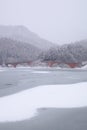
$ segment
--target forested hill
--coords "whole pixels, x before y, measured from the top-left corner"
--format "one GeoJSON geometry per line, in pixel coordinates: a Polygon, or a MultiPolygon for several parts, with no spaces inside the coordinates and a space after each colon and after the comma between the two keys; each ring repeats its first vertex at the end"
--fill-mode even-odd
{"type": "Polygon", "coordinates": [[[54,44],[46,40],[42,39],[36,34],[30,31],[24,26],[0,26],[0,64],[13,63],[18,63],[16,62],[22,63],[30,61],[38,61],[38,65],[40,61],[41,62],[44,62],[51,61],[59,63],[67,64],[68,63],[81,63],[87,61],[87,40],[85,40],[69,44],[65,44],[60,46],[61,45],[55,44],[54,44]]]}
{"type": "Polygon", "coordinates": [[[57,61],[63,63],[77,63],[85,61],[87,61],[87,40],[83,40],[83,41],[76,42],[71,44],[67,44],[60,46],[55,46],[51,48],[47,51],[43,53],[42,53],[40,57],[42,57],[40,58],[44,60],[42,61],[57,61]]]}
{"type": "Polygon", "coordinates": [[[41,51],[36,47],[28,43],[29,44],[22,42],[20,42],[13,40],[5,38],[1,38],[0,41],[0,63],[11,63],[18,62],[31,61],[36,60],[41,51]]]}

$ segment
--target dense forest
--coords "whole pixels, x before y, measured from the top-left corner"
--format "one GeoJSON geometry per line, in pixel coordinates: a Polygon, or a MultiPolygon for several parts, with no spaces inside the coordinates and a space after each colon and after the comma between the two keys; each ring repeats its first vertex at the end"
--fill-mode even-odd
{"type": "Polygon", "coordinates": [[[48,60],[56,61],[64,63],[77,63],[85,61],[87,61],[87,42],[85,39],[84,41],[76,42],[71,44],[67,44],[60,46],[56,46],[51,48],[47,51],[42,53],[41,55],[41,59],[43,59],[45,61],[50,61],[48,60]]]}
{"type": "Polygon", "coordinates": [[[40,49],[30,44],[25,43],[17,41],[16,41],[9,39],[5,38],[1,38],[0,41],[0,62],[1,64],[5,63],[3,64],[10,63],[15,63],[19,62],[20,63],[29,61],[33,61],[37,59],[38,55],[41,53],[40,49]]]}

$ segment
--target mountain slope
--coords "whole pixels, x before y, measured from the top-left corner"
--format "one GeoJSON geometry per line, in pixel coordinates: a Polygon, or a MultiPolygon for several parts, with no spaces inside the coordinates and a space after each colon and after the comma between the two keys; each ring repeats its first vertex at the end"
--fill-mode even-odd
{"type": "Polygon", "coordinates": [[[10,38],[10,39],[19,41],[29,43],[41,49],[48,49],[54,45],[54,44],[48,41],[41,38],[36,34],[27,29],[25,26],[6,26],[0,25],[0,38],[5,37],[6,38],[10,38]]]}

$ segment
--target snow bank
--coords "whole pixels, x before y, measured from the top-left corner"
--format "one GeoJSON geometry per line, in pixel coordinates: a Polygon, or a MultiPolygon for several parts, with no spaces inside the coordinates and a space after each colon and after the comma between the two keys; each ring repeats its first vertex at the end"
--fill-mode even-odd
{"type": "Polygon", "coordinates": [[[86,65],[80,68],[84,69],[87,69],[87,65],[86,65]]]}
{"type": "Polygon", "coordinates": [[[65,85],[53,85],[41,86],[27,90],[8,96],[0,98],[0,122],[13,121],[18,121],[31,118],[32,117],[37,115],[38,114],[37,109],[40,108],[50,107],[57,108],[67,108],[78,107],[87,106],[87,83],[77,83],[79,84],[65,85]]]}

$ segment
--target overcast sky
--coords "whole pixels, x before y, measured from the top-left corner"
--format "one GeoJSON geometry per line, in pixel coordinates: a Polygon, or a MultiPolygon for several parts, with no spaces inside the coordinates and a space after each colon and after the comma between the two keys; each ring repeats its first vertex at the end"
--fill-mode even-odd
{"type": "Polygon", "coordinates": [[[87,0],[0,0],[0,24],[9,25],[23,25],[27,26],[30,30],[38,34],[42,37],[51,41],[59,43],[64,43],[73,42],[77,40],[86,39],[87,39],[87,0]]]}

